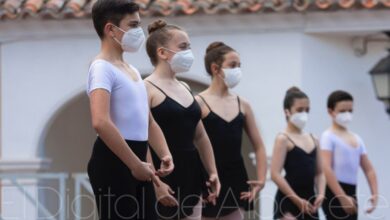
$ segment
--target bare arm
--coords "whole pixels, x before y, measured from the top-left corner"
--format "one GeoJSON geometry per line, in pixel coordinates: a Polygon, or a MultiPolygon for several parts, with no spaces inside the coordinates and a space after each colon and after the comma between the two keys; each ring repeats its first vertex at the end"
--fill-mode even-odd
{"type": "Polygon", "coordinates": [[[325,194],[326,181],[324,172],[323,171],[323,165],[321,156],[321,152],[319,143],[317,139],[315,139],[316,148],[317,148],[316,152],[317,156],[316,161],[316,174],[315,178],[316,188],[317,195],[324,196],[325,194]]]}
{"type": "Polygon", "coordinates": [[[377,182],[376,173],[367,155],[366,154],[361,156],[361,166],[368,182],[369,184],[372,195],[378,195],[378,186],[377,182]]]}
{"type": "Polygon", "coordinates": [[[197,124],[196,131],[194,141],[194,143],[198,150],[203,164],[206,170],[209,175],[213,174],[217,174],[216,164],[215,163],[214,154],[211,143],[205,130],[202,121],[199,121],[198,126],[197,124]]]}
{"type": "Polygon", "coordinates": [[[123,161],[137,179],[144,180],[154,179],[154,174],[149,165],[141,161],[128,146],[124,139],[121,135],[119,131],[112,121],[110,117],[110,112],[109,108],[110,104],[110,93],[103,89],[96,89],[91,92],[90,97],[90,107],[92,119],[92,123],[93,127],[110,150],[123,161]]]}
{"type": "MultiPolygon", "coordinates": [[[[150,145],[159,157],[160,158],[162,158],[166,156],[171,156],[168,146],[163,133],[161,129],[155,120],[150,111],[149,113],[149,140],[148,140],[150,145]]],[[[148,102],[149,106],[153,106],[152,105],[153,98],[156,93],[155,92],[155,88],[151,86],[148,82],[145,82],[145,86],[147,90],[148,94],[148,102]]]]}
{"type": "Polygon", "coordinates": [[[266,180],[267,164],[267,158],[264,144],[257,126],[255,117],[251,107],[250,104],[243,100],[243,104],[245,112],[245,123],[244,127],[247,134],[251,142],[256,155],[257,177],[259,182],[264,186],[266,180]]]}
{"type": "Polygon", "coordinates": [[[357,207],[356,200],[350,196],[347,195],[340,185],[333,171],[331,166],[332,162],[332,151],[326,150],[322,150],[323,167],[328,186],[333,193],[340,202],[342,207],[347,214],[352,214],[357,212],[357,207]]]}
{"type": "MultiPolygon", "coordinates": [[[[156,171],[154,166],[153,161],[151,154],[150,148],[148,146],[146,158],[147,162],[151,164],[151,168],[154,172],[156,171]]],[[[156,176],[156,182],[155,180],[154,185],[155,189],[159,188],[161,184],[161,182],[162,182],[158,176],[156,176]]]]}
{"type": "Polygon", "coordinates": [[[322,156],[323,169],[327,183],[329,187],[336,196],[346,196],[346,194],[339,184],[337,179],[333,171],[332,166],[332,152],[327,150],[322,150],[321,156],[322,156]]]}
{"type": "Polygon", "coordinates": [[[202,121],[199,122],[196,128],[196,132],[195,136],[194,143],[197,148],[199,152],[200,158],[206,170],[209,175],[209,179],[206,183],[211,190],[207,199],[210,202],[215,205],[216,203],[216,199],[219,195],[220,189],[221,187],[218,175],[214,157],[213,149],[207,134],[204,128],[202,121]]]}
{"type": "MultiPolygon", "coordinates": [[[[149,143],[153,150],[157,154],[161,161],[160,169],[156,173],[160,176],[165,176],[172,172],[174,168],[173,159],[168,146],[164,135],[161,129],[155,120],[150,111],[149,114],[149,143]]],[[[148,93],[148,102],[149,106],[152,106],[153,97],[156,94],[153,87],[148,83],[144,83],[148,93]]]]}
{"type": "Polygon", "coordinates": [[[316,148],[316,172],[315,181],[316,193],[317,193],[315,202],[314,203],[314,207],[317,211],[320,208],[325,197],[325,193],[326,181],[325,176],[323,170],[323,165],[321,156],[321,152],[320,145],[317,139],[314,139],[316,148]]]}
{"type": "Polygon", "coordinates": [[[370,200],[372,204],[372,207],[366,210],[367,213],[370,213],[374,211],[376,207],[378,200],[378,185],[377,180],[376,173],[367,155],[368,154],[365,154],[361,156],[361,160],[360,164],[362,168],[368,182],[371,192],[372,196],[371,196],[370,200]]]}
{"type": "MultiPolygon", "coordinates": [[[[156,181],[154,183],[154,188],[157,201],[164,205],[164,206],[168,206],[172,207],[173,206],[177,206],[178,204],[176,200],[172,195],[174,194],[174,192],[170,187],[170,186],[165,183],[158,177],[156,177],[156,181]]],[[[155,168],[153,164],[153,160],[151,155],[150,148],[148,148],[147,155],[147,161],[152,164],[153,171],[155,168]]]]}
{"type": "Polygon", "coordinates": [[[168,156],[171,157],[171,153],[170,152],[166,141],[163,133],[161,129],[158,125],[156,121],[154,119],[151,113],[149,115],[149,142],[151,146],[156,153],[159,157],[159,158],[163,158],[168,156]]]}

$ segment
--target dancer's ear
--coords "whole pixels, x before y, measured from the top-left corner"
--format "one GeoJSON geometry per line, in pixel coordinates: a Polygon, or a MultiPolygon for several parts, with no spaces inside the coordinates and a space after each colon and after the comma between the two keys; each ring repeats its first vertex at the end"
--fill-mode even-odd
{"type": "Polygon", "coordinates": [[[213,77],[214,76],[217,76],[223,72],[218,64],[214,63],[212,63],[211,66],[211,68],[210,68],[212,72],[213,77]]]}

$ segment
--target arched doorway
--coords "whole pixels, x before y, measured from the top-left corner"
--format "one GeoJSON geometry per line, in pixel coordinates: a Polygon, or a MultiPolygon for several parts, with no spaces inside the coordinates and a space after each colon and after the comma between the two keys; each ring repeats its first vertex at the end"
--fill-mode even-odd
{"type": "MultiPolygon", "coordinates": [[[[66,193],[67,199],[67,219],[75,219],[74,202],[75,204],[75,193],[74,180],[71,174],[80,173],[85,173],[87,169],[87,163],[90,157],[93,144],[96,138],[96,134],[91,125],[91,120],[88,97],[85,92],[81,92],[67,103],[58,111],[48,127],[44,143],[44,150],[43,154],[52,161],[50,168],[47,171],[51,173],[64,172],[69,174],[66,193]]],[[[82,202],[81,219],[91,220],[98,219],[95,210],[93,195],[84,190],[82,193],[82,202]]],[[[58,206],[56,203],[56,194],[52,192],[47,192],[39,198],[44,198],[43,204],[53,213],[55,214],[58,206]]],[[[48,182],[44,185],[55,189],[54,183],[48,182]]]]}

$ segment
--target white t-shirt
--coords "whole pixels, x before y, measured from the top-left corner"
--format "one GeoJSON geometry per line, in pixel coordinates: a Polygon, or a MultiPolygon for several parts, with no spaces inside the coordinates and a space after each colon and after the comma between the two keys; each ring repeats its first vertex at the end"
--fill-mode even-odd
{"type": "Polygon", "coordinates": [[[106,89],[110,94],[110,114],[112,122],[116,125],[124,139],[138,141],[146,141],[148,137],[149,109],[147,98],[147,92],[139,71],[132,66],[130,67],[137,73],[138,81],[134,81],[130,76],[109,62],[101,59],[96,60],[90,65],[87,84],[87,92],[88,97],[92,91],[96,89],[106,89]]]}
{"type": "Polygon", "coordinates": [[[331,131],[327,130],[322,134],[321,141],[321,149],[333,152],[332,153],[332,168],[336,176],[338,181],[349,184],[356,185],[358,180],[357,176],[360,165],[361,157],[362,155],[367,154],[366,148],[361,138],[356,134],[354,134],[358,142],[359,146],[355,147],[350,145],[331,131]]]}

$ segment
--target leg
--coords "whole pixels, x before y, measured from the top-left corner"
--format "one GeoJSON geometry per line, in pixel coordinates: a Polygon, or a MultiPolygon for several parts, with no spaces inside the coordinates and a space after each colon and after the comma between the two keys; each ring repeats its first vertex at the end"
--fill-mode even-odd
{"type": "Polygon", "coordinates": [[[236,210],[228,215],[218,218],[202,217],[202,220],[218,220],[216,219],[221,220],[243,220],[244,218],[244,210],[243,210],[240,208],[236,210]]]}
{"type": "Polygon", "coordinates": [[[182,219],[185,220],[201,220],[202,216],[202,199],[200,198],[198,203],[194,206],[192,215],[188,216],[182,219]]]}
{"type": "Polygon", "coordinates": [[[291,213],[287,213],[279,220],[296,220],[296,219],[291,213]]]}
{"type": "Polygon", "coordinates": [[[228,215],[224,216],[218,219],[223,220],[243,220],[244,218],[244,210],[243,210],[240,208],[238,208],[238,209],[228,215]]]}

